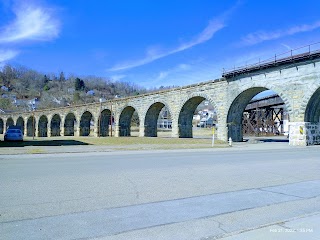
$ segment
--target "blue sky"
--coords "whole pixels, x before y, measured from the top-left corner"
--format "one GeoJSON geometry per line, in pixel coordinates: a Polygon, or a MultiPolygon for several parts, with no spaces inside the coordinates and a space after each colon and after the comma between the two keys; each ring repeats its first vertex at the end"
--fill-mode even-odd
{"type": "MultiPolygon", "coordinates": [[[[124,0],[46,0],[23,0],[18,1],[0,0],[0,66],[6,63],[19,64],[46,73],[57,73],[64,71],[66,75],[75,74],[80,76],[93,75],[135,83],[148,88],[172,85],[186,85],[215,79],[221,76],[222,69],[252,63],[260,59],[265,59],[290,49],[320,41],[320,0],[291,1],[271,0],[266,1],[246,0],[239,1],[233,0],[216,1],[212,0],[189,1],[181,0],[138,0],[134,1],[124,0]]],[[[314,47],[320,48],[320,44],[314,47]]]]}

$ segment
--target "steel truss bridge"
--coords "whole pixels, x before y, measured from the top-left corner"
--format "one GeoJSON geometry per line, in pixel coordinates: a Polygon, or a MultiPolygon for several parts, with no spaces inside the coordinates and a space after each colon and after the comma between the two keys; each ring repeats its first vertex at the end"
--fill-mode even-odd
{"type": "Polygon", "coordinates": [[[284,134],[288,129],[287,123],[289,119],[289,116],[285,108],[283,100],[277,95],[272,95],[261,98],[252,100],[247,106],[243,114],[243,119],[242,123],[243,127],[243,134],[246,135],[263,136],[284,134]]]}

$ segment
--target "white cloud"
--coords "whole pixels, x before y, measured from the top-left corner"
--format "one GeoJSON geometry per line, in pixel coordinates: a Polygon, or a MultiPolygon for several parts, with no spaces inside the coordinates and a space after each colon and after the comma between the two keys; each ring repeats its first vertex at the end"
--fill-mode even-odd
{"type": "Polygon", "coordinates": [[[284,43],[280,44],[287,49],[288,50],[294,49],[293,48],[286,44],[282,44],[284,43]]]}
{"type": "Polygon", "coordinates": [[[175,67],[166,71],[161,71],[158,75],[158,76],[155,80],[156,82],[162,80],[166,78],[170,75],[172,74],[181,73],[181,72],[190,70],[191,66],[187,64],[180,64],[175,67]]]}
{"type": "Polygon", "coordinates": [[[19,52],[14,50],[8,50],[0,49],[0,63],[7,61],[13,58],[19,54],[19,52]]]}
{"type": "Polygon", "coordinates": [[[245,45],[253,45],[266,41],[273,40],[287,36],[292,35],[299,33],[312,31],[318,28],[320,28],[320,21],[318,21],[312,24],[307,24],[296,26],[283,30],[277,30],[268,32],[266,31],[260,31],[248,34],[248,35],[243,38],[242,39],[242,44],[245,45]]]}
{"type": "Polygon", "coordinates": [[[185,70],[190,69],[191,66],[187,64],[179,64],[177,68],[180,70],[185,70]]]}
{"type": "Polygon", "coordinates": [[[169,75],[169,71],[162,71],[162,73],[161,71],[156,79],[157,80],[161,80],[165,78],[169,75]]]}
{"type": "Polygon", "coordinates": [[[53,9],[37,6],[19,3],[18,6],[13,9],[15,15],[15,19],[10,23],[6,26],[2,26],[2,30],[0,33],[0,43],[13,43],[28,40],[43,41],[47,41],[58,37],[60,29],[60,25],[58,20],[53,16],[53,9]]]}
{"type": "MultiPolygon", "coordinates": [[[[12,50],[12,46],[18,43],[20,47],[27,41],[48,41],[58,37],[60,30],[60,24],[56,17],[52,8],[47,8],[39,6],[34,5],[29,2],[27,3],[20,1],[16,1],[16,7],[12,8],[15,18],[10,22],[6,25],[0,26],[0,63],[3,63],[16,57],[20,52],[19,50],[12,50]]],[[[11,3],[8,2],[5,6],[7,7],[11,7],[11,3]]],[[[13,47],[17,49],[17,46],[13,47]]]]}
{"type": "Polygon", "coordinates": [[[208,24],[205,29],[204,29],[196,36],[191,40],[183,43],[174,48],[170,49],[163,50],[158,47],[150,47],[146,50],[146,54],[144,58],[129,61],[117,64],[106,70],[109,71],[118,71],[133,68],[147,64],[159,59],[188,49],[205,42],[209,40],[213,37],[215,33],[222,29],[226,26],[225,22],[236,9],[242,4],[242,0],[238,0],[231,8],[224,12],[219,16],[211,20],[208,24]]]}
{"type": "Polygon", "coordinates": [[[211,20],[206,28],[197,36],[192,40],[188,42],[183,43],[178,46],[177,47],[170,50],[161,50],[158,48],[150,48],[145,52],[147,52],[145,57],[141,59],[137,59],[137,60],[119,64],[112,67],[112,68],[108,69],[108,71],[116,71],[128,69],[144,65],[148,63],[150,63],[156,60],[188,49],[205,42],[211,39],[215,33],[225,27],[224,21],[219,19],[214,19],[216,20],[211,20]]]}

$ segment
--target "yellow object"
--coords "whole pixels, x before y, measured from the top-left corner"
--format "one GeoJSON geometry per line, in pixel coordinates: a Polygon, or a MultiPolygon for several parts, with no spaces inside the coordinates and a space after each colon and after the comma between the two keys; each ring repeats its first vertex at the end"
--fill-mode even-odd
{"type": "Polygon", "coordinates": [[[303,135],[303,126],[300,126],[300,135],[303,135]]]}

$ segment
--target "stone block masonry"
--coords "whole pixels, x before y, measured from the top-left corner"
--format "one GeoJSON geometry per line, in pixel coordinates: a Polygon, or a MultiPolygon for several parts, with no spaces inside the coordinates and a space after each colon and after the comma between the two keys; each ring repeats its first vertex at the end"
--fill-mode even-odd
{"type": "Polygon", "coordinates": [[[296,146],[318,144],[320,140],[319,130],[320,108],[320,57],[291,63],[279,66],[275,64],[267,68],[219,79],[192,85],[136,96],[112,100],[102,103],[96,103],[30,112],[0,114],[0,129],[4,130],[10,125],[15,124],[21,126],[26,135],[31,136],[34,132],[35,136],[43,137],[60,136],[94,136],[109,137],[109,128],[113,128],[115,137],[130,136],[132,115],[136,112],[139,119],[139,137],[157,137],[157,119],[162,108],[166,106],[172,119],[172,137],[192,138],[192,123],[193,115],[198,105],[205,99],[213,105],[217,113],[218,128],[217,133],[217,138],[225,142],[231,137],[233,141],[243,141],[242,123],[243,113],[250,100],[259,93],[266,90],[272,90],[280,96],[285,105],[290,118],[290,145],[296,146]]]}
{"type": "Polygon", "coordinates": [[[293,146],[300,146],[319,145],[320,143],[320,123],[302,122],[296,122],[294,123],[290,123],[289,128],[289,144],[293,146]]]}

